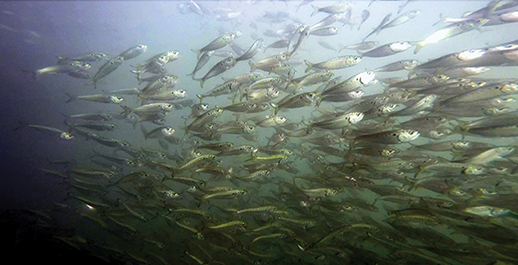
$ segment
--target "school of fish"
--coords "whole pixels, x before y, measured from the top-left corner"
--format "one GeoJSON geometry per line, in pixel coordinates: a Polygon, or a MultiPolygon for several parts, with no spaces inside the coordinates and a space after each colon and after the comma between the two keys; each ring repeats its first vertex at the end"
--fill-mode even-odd
{"type": "MultiPolygon", "coordinates": [[[[269,11],[254,19],[250,25],[238,25],[203,39],[204,46],[190,47],[192,51],[169,50],[150,55],[146,44],[135,45],[117,55],[93,52],[74,57],[60,57],[55,65],[30,72],[36,80],[48,74],[64,74],[84,80],[90,94],[77,95],[67,91],[68,102],[113,105],[111,113],[92,112],[68,113],[62,127],[56,128],[40,124],[28,124],[27,128],[65,141],[87,143],[94,154],[76,163],[66,159],[51,162],[43,172],[61,177],[69,189],[69,212],[79,215],[78,226],[91,226],[90,231],[102,231],[56,238],[75,248],[86,250],[107,261],[121,261],[135,264],[518,264],[518,154],[515,150],[518,133],[518,79],[485,77],[487,72],[494,74],[518,66],[518,41],[472,48],[467,41],[464,50],[418,61],[413,55],[463,34],[518,22],[518,1],[490,1],[481,9],[468,11],[460,18],[441,17],[437,25],[423,25],[422,30],[430,34],[422,40],[377,39],[379,32],[395,30],[428,10],[408,10],[414,1],[399,2],[399,14],[376,14],[368,10],[379,2],[371,1],[362,11],[354,3],[334,2],[330,5],[305,0],[301,2],[284,1],[287,7],[269,11]],[[136,84],[133,88],[109,89],[105,78],[125,64],[134,68],[125,75],[136,84]],[[363,69],[361,63],[405,52],[409,58],[379,65],[374,69],[363,69]],[[197,64],[187,77],[170,73],[171,65],[181,66],[185,57],[196,58],[197,64]],[[338,34],[359,34],[364,42],[340,44],[327,42],[324,38],[338,34]],[[320,48],[337,51],[338,57],[310,60],[300,51],[309,51],[315,58],[320,48]],[[255,41],[242,48],[235,42],[251,32],[255,41]],[[127,124],[139,136],[138,141],[124,137],[127,124]],[[368,20],[380,23],[372,31],[360,26],[368,20]],[[294,18],[299,10],[310,10],[314,10],[309,17],[294,18]],[[318,39],[321,47],[307,47],[307,39],[318,39]],[[243,75],[228,75],[230,69],[241,68],[243,75]],[[322,18],[316,24],[304,24],[311,18],[322,18]],[[269,31],[256,31],[261,24],[268,25],[269,31]],[[183,83],[198,86],[195,92],[183,83]]],[[[177,4],[180,14],[232,22],[242,11],[224,7],[207,9],[202,2],[188,1],[177,4]]]]}

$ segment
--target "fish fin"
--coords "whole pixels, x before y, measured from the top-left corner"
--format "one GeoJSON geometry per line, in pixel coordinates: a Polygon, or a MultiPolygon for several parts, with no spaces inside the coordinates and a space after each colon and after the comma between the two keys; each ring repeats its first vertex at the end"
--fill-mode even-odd
{"type": "Polygon", "coordinates": [[[200,49],[191,49],[191,51],[195,52],[197,56],[197,59],[199,59],[201,55],[201,53],[200,49]]]}
{"type": "Polygon", "coordinates": [[[417,54],[422,47],[424,47],[424,43],[422,42],[413,42],[412,44],[416,46],[415,51],[414,49],[414,54],[417,54]]]}
{"type": "Polygon", "coordinates": [[[435,22],[432,26],[436,26],[437,24],[445,22],[446,16],[442,13],[441,12],[439,21],[435,22]]]}
{"type": "Polygon", "coordinates": [[[247,162],[252,161],[257,158],[257,155],[255,153],[251,153],[251,157],[243,162],[247,162]]]}
{"type": "Polygon", "coordinates": [[[65,102],[67,103],[77,100],[77,96],[72,95],[66,92],[64,93],[68,96],[68,100],[65,102]]]}
{"type": "Polygon", "coordinates": [[[40,74],[39,75],[37,71],[36,71],[21,69],[23,72],[27,73],[31,73],[33,76],[33,80],[37,80],[37,78],[40,74]]]}
{"type": "Polygon", "coordinates": [[[257,66],[255,64],[255,62],[254,64],[251,60],[248,62],[251,68],[250,72],[253,72],[257,70],[257,66]]]}
{"type": "Polygon", "coordinates": [[[307,70],[306,68],[305,73],[307,73],[311,70],[313,69],[313,63],[309,62],[308,60],[304,60],[304,62],[307,66],[307,70]]]}
{"type": "Polygon", "coordinates": [[[200,102],[201,104],[204,96],[201,94],[197,94],[196,96],[200,99],[200,102]]]}
{"type": "Polygon", "coordinates": [[[277,114],[279,110],[278,105],[274,103],[270,103],[270,105],[274,110],[274,115],[275,115],[277,114]]]}
{"type": "Polygon", "coordinates": [[[148,138],[147,136],[149,132],[141,123],[141,130],[146,140],[148,138]]]}
{"type": "Polygon", "coordinates": [[[311,5],[314,10],[311,14],[310,17],[314,16],[316,14],[320,11],[319,7],[315,6],[316,5],[311,5]]]}
{"type": "Polygon", "coordinates": [[[130,107],[122,105],[120,105],[123,110],[123,113],[122,111],[121,115],[126,118],[132,111],[132,109],[130,107]]]}
{"type": "Polygon", "coordinates": [[[203,89],[204,84],[204,80],[202,78],[200,79],[195,79],[193,76],[193,80],[200,82],[201,89],[202,87],[203,89]]]}

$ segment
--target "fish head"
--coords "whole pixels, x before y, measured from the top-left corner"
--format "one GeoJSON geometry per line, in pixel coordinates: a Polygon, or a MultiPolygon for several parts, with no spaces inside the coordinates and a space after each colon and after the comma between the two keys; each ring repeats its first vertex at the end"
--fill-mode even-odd
{"type": "Polygon", "coordinates": [[[166,56],[170,59],[168,60],[173,60],[179,58],[180,54],[180,52],[175,50],[167,52],[166,56]]]}
{"type": "Polygon", "coordinates": [[[402,142],[408,142],[414,140],[419,137],[420,133],[418,131],[414,130],[400,130],[398,137],[398,139],[402,142]]]}
{"type": "Polygon", "coordinates": [[[421,10],[411,10],[413,11],[409,11],[407,14],[408,17],[410,18],[414,18],[421,13],[421,10]]]}
{"type": "Polygon", "coordinates": [[[169,111],[173,110],[174,106],[173,104],[169,103],[161,103],[160,106],[161,109],[165,111],[169,111]]]}
{"type": "Polygon", "coordinates": [[[111,130],[117,129],[119,127],[117,125],[110,123],[106,125],[108,126],[107,127],[111,130]]]}
{"type": "Polygon", "coordinates": [[[107,121],[113,119],[113,115],[104,113],[98,115],[103,119],[101,120],[103,120],[107,121]]]}
{"type": "Polygon", "coordinates": [[[353,112],[348,114],[347,113],[349,123],[354,124],[358,123],[359,122],[363,119],[364,115],[362,112],[353,112]]]}
{"type": "Polygon", "coordinates": [[[495,87],[495,89],[499,89],[502,92],[506,94],[512,94],[516,93],[518,89],[518,85],[516,84],[505,84],[502,86],[495,87]]]}
{"type": "Polygon", "coordinates": [[[358,63],[362,60],[362,56],[353,56],[351,57],[353,62],[354,63],[358,63]]]}
{"type": "Polygon", "coordinates": [[[276,116],[273,118],[276,124],[284,124],[282,123],[286,122],[286,118],[282,116],[276,116]]]}
{"type": "Polygon", "coordinates": [[[156,64],[160,66],[163,66],[168,63],[169,59],[169,57],[165,55],[161,55],[163,56],[158,57],[155,61],[156,64]]]}
{"type": "Polygon", "coordinates": [[[175,133],[175,129],[171,127],[164,127],[166,128],[162,128],[161,131],[164,136],[171,136],[175,133]]]}
{"type": "Polygon", "coordinates": [[[110,61],[110,64],[115,64],[119,65],[123,63],[124,61],[124,57],[122,56],[118,56],[114,58],[110,61]]]}
{"type": "Polygon", "coordinates": [[[462,173],[468,175],[478,175],[485,174],[486,170],[486,168],[479,166],[472,165],[467,167],[463,170],[462,169],[462,173]]]}
{"type": "Polygon", "coordinates": [[[247,125],[243,127],[244,134],[245,133],[247,133],[248,134],[256,132],[257,128],[256,130],[256,126],[252,125],[247,125]]]}
{"type": "Polygon", "coordinates": [[[172,95],[178,96],[176,97],[180,97],[182,98],[187,96],[187,92],[183,90],[175,90],[171,92],[174,94],[172,95]]]}
{"type": "Polygon", "coordinates": [[[484,115],[489,116],[494,116],[502,114],[508,111],[509,111],[509,109],[505,107],[494,107],[492,108],[484,109],[483,111],[484,115]]]}
{"type": "Polygon", "coordinates": [[[75,137],[71,134],[67,132],[63,132],[60,134],[60,138],[64,140],[70,140],[74,138],[75,137]]]}
{"type": "Polygon", "coordinates": [[[110,97],[110,101],[116,104],[119,104],[123,102],[124,100],[124,98],[119,96],[110,96],[109,99],[110,97]]]}
{"type": "Polygon", "coordinates": [[[141,51],[142,53],[146,52],[148,47],[146,46],[148,45],[141,44],[139,46],[138,44],[135,48],[135,50],[141,51]]]}
{"type": "Polygon", "coordinates": [[[128,141],[122,140],[117,140],[117,143],[122,147],[130,147],[131,145],[128,141]]]}
{"type": "Polygon", "coordinates": [[[462,61],[468,61],[479,58],[486,54],[488,50],[486,49],[471,49],[469,50],[463,51],[457,54],[456,57],[458,59],[462,61]]]}
{"type": "Polygon", "coordinates": [[[84,62],[82,62],[77,66],[82,70],[86,70],[90,69],[92,65],[88,63],[84,62]]]}
{"type": "Polygon", "coordinates": [[[373,81],[375,77],[375,73],[372,71],[369,71],[361,73],[357,76],[357,80],[361,82],[363,86],[364,85],[367,85],[373,81]]]}

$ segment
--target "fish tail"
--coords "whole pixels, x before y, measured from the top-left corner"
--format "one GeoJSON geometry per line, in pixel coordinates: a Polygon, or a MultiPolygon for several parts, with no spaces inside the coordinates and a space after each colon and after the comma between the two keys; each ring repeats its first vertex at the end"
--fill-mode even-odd
{"type": "Polygon", "coordinates": [[[202,79],[197,79],[193,78],[193,80],[200,82],[201,89],[202,87],[203,89],[204,84],[204,80],[202,79]]]}
{"type": "Polygon", "coordinates": [[[66,92],[64,93],[68,96],[68,100],[65,102],[67,103],[77,100],[77,96],[74,96],[66,92]]]}
{"type": "Polygon", "coordinates": [[[436,25],[445,21],[446,17],[442,12],[440,15],[440,17],[439,21],[435,22],[432,26],[436,26],[436,25]]]}
{"type": "Polygon", "coordinates": [[[201,94],[197,94],[196,96],[200,99],[200,102],[201,104],[204,96],[201,94]]]}
{"type": "Polygon", "coordinates": [[[132,109],[131,108],[127,106],[121,105],[121,108],[123,109],[123,113],[122,111],[121,115],[126,118],[132,111],[132,109]]]}
{"type": "Polygon", "coordinates": [[[41,74],[37,72],[39,71],[35,71],[29,70],[21,69],[23,72],[32,74],[33,75],[33,79],[36,80],[37,80],[37,77],[41,74]]]}
{"type": "Polygon", "coordinates": [[[307,66],[307,70],[306,68],[305,73],[307,73],[311,70],[313,69],[313,63],[309,62],[308,60],[304,60],[304,62],[307,66]]]}
{"type": "Polygon", "coordinates": [[[249,66],[250,64],[251,70],[249,71],[253,72],[257,70],[257,66],[251,61],[249,61],[249,66]]]}
{"type": "Polygon", "coordinates": [[[416,46],[415,51],[414,49],[414,54],[417,54],[422,47],[424,47],[424,43],[422,42],[413,42],[412,44],[416,46]]]}
{"type": "Polygon", "coordinates": [[[270,103],[270,105],[274,110],[274,115],[276,115],[278,113],[279,109],[278,105],[274,103],[270,103]]]}
{"type": "Polygon", "coordinates": [[[243,162],[247,162],[252,161],[257,158],[257,155],[255,153],[251,153],[251,157],[243,162]]]}
{"type": "Polygon", "coordinates": [[[195,52],[197,56],[197,59],[199,59],[201,55],[201,53],[200,49],[191,49],[191,51],[195,52]]]}
{"type": "Polygon", "coordinates": [[[149,132],[143,125],[139,126],[141,127],[141,130],[146,140],[148,138],[147,136],[149,132]]]}
{"type": "Polygon", "coordinates": [[[312,4],[313,5],[311,5],[314,10],[311,14],[310,16],[312,17],[313,16],[319,12],[319,10],[320,12],[319,7],[316,6],[312,4]]]}

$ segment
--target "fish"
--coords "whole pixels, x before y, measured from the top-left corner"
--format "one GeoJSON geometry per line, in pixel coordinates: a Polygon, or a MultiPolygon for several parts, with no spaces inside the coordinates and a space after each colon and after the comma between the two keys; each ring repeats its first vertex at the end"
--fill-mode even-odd
{"type": "Polygon", "coordinates": [[[400,42],[395,42],[383,45],[368,51],[364,52],[360,52],[360,55],[364,57],[384,57],[392,55],[403,52],[407,50],[413,46],[410,42],[406,41],[398,41],[400,42]]]}
{"type": "Polygon", "coordinates": [[[106,95],[100,94],[86,95],[74,96],[67,93],[64,93],[70,98],[65,102],[67,103],[72,102],[76,100],[83,100],[102,103],[106,103],[121,104],[124,100],[124,98],[119,96],[106,95]]]}
{"type": "Polygon", "coordinates": [[[51,134],[56,135],[61,139],[66,140],[70,140],[74,139],[74,135],[71,134],[65,131],[63,131],[59,129],[51,127],[39,125],[34,125],[30,124],[26,126],[42,132],[46,132],[51,134]]]}
{"type": "Polygon", "coordinates": [[[200,55],[205,52],[218,50],[224,47],[234,40],[235,38],[240,36],[242,34],[239,32],[226,32],[202,48],[198,50],[192,50],[197,54],[197,58],[200,58],[200,55]]]}
{"type": "Polygon", "coordinates": [[[340,47],[338,51],[339,52],[340,52],[345,49],[358,50],[358,51],[365,50],[369,50],[374,48],[380,45],[379,42],[375,41],[371,41],[365,42],[364,40],[364,42],[348,45],[339,45],[340,47]]]}
{"type": "Polygon", "coordinates": [[[381,29],[375,34],[379,34],[382,30],[393,27],[398,26],[407,22],[413,19],[422,12],[419,10],[412,10],[404,13],[390,21],[383,25],[381,29]]]}
{"type": "Polygon", "coordinates": [[[321,7],[320,7],[313,5],[312,6],[314,10],[312,14],[309,16],[312,16],[316,14],[321,12],[326,13],[332,14],[339,13],[343,13],[352,8],[352,5],[350,4],[339,4],[337,5],[321,7]]]}
{"type": "Polygon", "coordinates": [[[35,80],[42,75],[45,74],[68,73],[67,74],[73,73],[72,74],[79,72],[77,71],[82,71],[87,70],[91,68],[91,64],[79,61],[65,61],[56,65],[39,69],[34,71],[22,70],[22,71],[33,74],[33,79],[35,80]]]}
{"type": "Polygon", "coordinates": [[[202,87],[203,89],[204,82],[209,79],[214,77],[230,69],[235,66],[236,62],[236,59],[232,57],[227,57],[219,62],[210,69],[203,77],[198,79],[193,79],[200,82],[201,89],[202,87]]]}
{"type": "Polygon", "coordinates": [[[69,58],[68,57],[58,56],[58,60],[61,62],[68,61],[90,62],[95,62],[105,60],[108,58],[108,54],[100,52],[90,52],[92,53],[87,53],[83,55],[78,56],[69,58]]]}
{"type": "Polygon", "coordinates": [[[124,57],[122,56],[118,56],[108,60],[105,64],[103,64],[99,70],[94,75],[91,80],[87,85],[93,85],[96,90],[97,87],[97,82],[101,79],[105,77],[115,71],[124,61],[124,57]]]}
{"type": "Polygon", "coordinates": [[[365,42],[365,40],[374,34],[380,32],[383,28],[383,26],[389,22],[390,18],[392,15],[392,13],[388,13],[382,20],[379,25],[364,38],[363,38],[362,42],[365,42]]]}
{"type": "Polygon", "coordinates": [[[367,10],[363,10],[361,14],[361,21],[358,26],[358,31],[360,30],[361,26],[370,16],[370,12],[367,10]]]}
{"type": "Polygon", "coordinates": [[[325,28],[320,28],[310,31],[310,35],[319,36],[331,36],[335,35],[339,33],[339,28],[335,27],[323,27],[325,28]]]}
{"type": "Polygon", "coordinates": [[[274,114],[277,114],[280,109],[289,108],[298,108],[306,106],[309,106],[314,100],[318,98],[318,94],[310,92],[306,93],[304,93],[292,96],[288,96],[283,99],[276,104],[272,103],[271,104],[274,109],[274,114]]]}
{"type": "Polygon", "coordinates": [[[490,20],[481,18],[475,20],[471,20],[455,23],[451,25],[447,26],[436,31],[421,41],[415,42],[414,44],[416,47],[413,54],[417,54],[420,49],[426,45],[439,42],[439,41],[459,35],[470,31],[479,28],[488,22],[490,20]]]}
{"type": "Polygon", "coordinates": [[[332,70],[342,69],[354,66],[360,62],[361,62],[362,58],[361,56],[340,56],[342,57],[337,57],[318,63],[312,63],[306,60],[304,60],[304,61],[307,66],[307,67],[305,71],[306,73],[313,69],[332,70]]]}
{"type": "Polygon", "coordinates": [[[258,52],[261,47],[264,40],[262,39],[257,39],[246,52],[237,58],[236,57],[236,62],[246,60],[252,59],[258,52]]]}
{"type": "Polygon", "coordinates": [[[147,45],[141,44],[137,45],[136,45],[122,52],[118,57],[122,57],[122,58],[124,61],[132,59],[146,52],[147,50],[147,45]]]}
{"type": "Polygon", "coordinates": [[[412,141],[418,138],[420,134],[418,131],[414,130],[398,129],[400,130],[392,130],[375,133],[371,134],[361,135],[354,138],[354,142],[360,142],[365,141],[374,143],[389,144],[393,144],[404,143],[412,141]]]}
{"type": "Polygon", "coordinates": [[[205,51],[207,52],[202,52],[193,71],[187,76],[191,76],[194,80],[196,72],[198,72],[202,67],[206,65],[214,53],[214,51],[205,51]]]}

